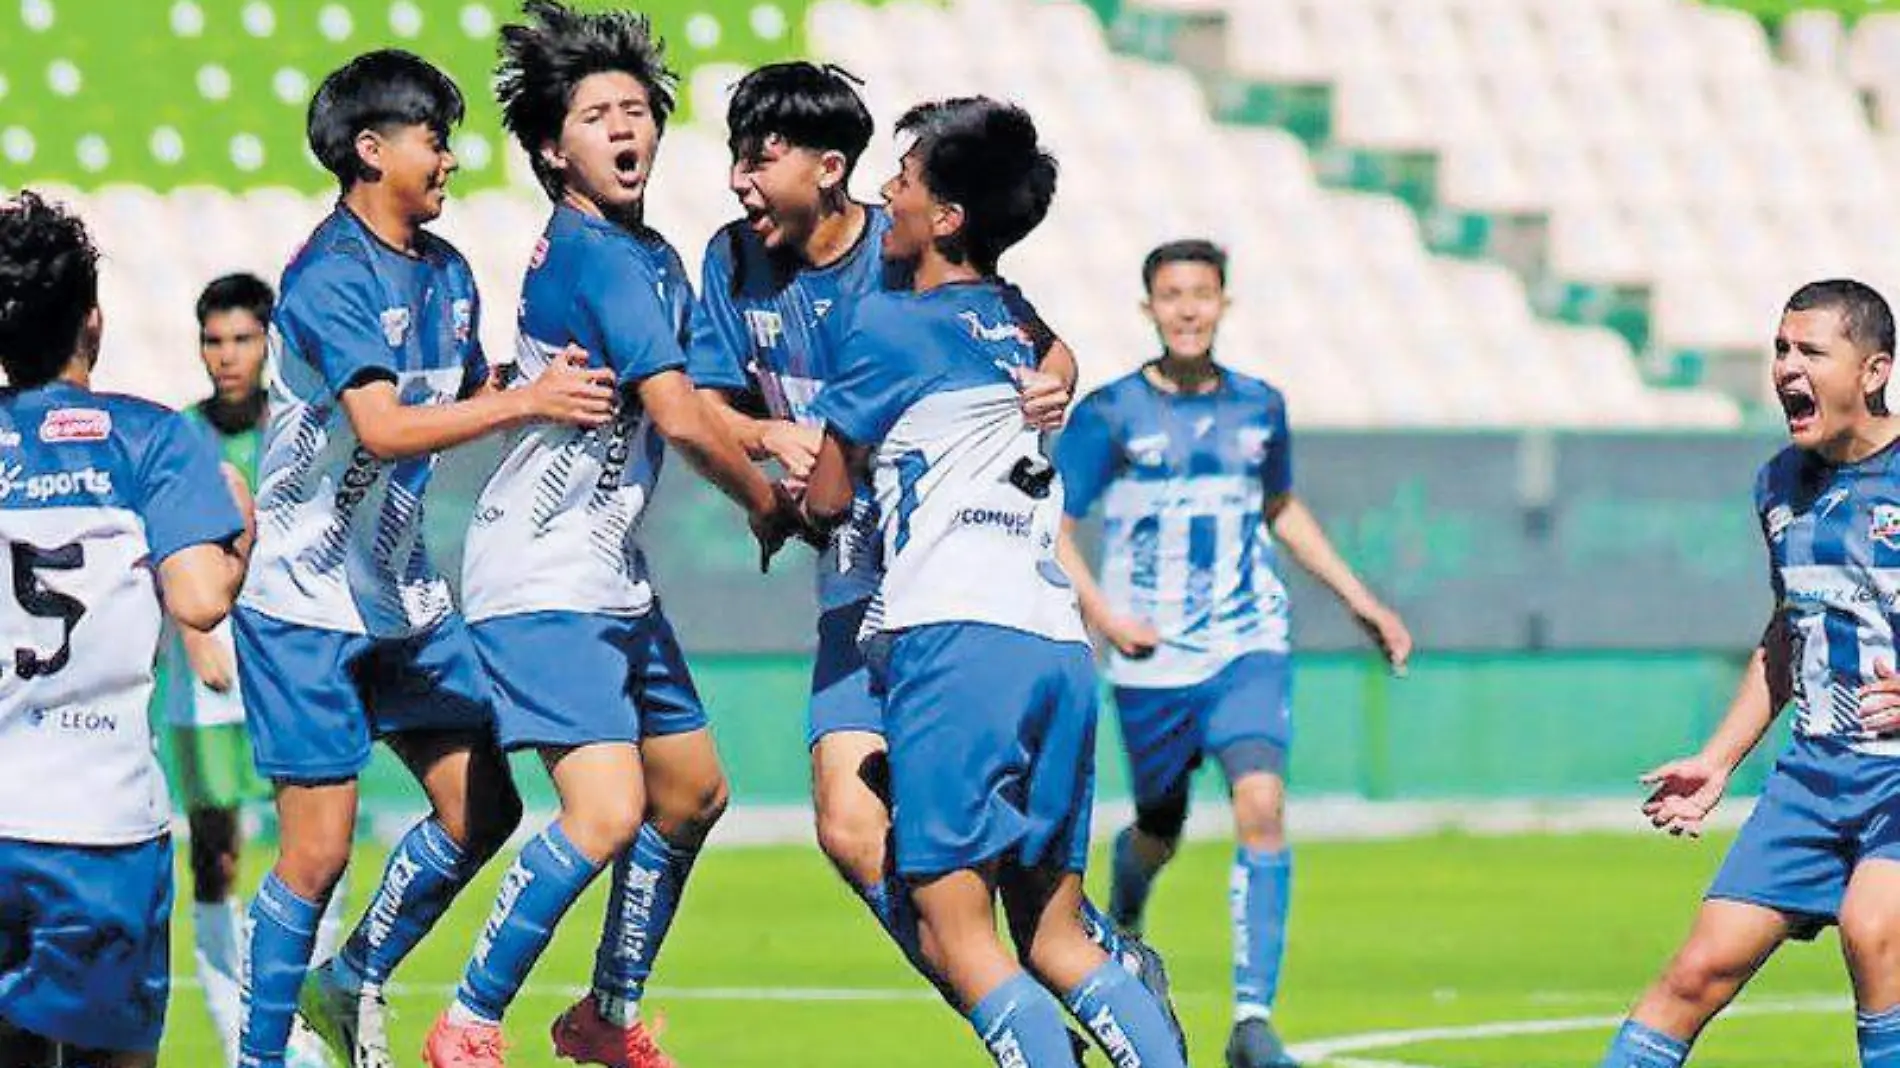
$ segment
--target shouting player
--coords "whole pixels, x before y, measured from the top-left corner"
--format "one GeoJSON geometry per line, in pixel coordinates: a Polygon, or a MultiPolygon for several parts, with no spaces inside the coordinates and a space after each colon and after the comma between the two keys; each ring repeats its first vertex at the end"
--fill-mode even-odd
{"type": "Polygon", "coordinates": [[[96,251],[79,220],[28,192],[0,203],[0,361],[9,385],[0,395],[0,540],[7,549],[14,603],[4,615],[5,693],[0,705],[0,922],[0,1065],[153,1066],[169,994],[169,930],[173,877],[170,812],[164,776],[155,758],[147,713],[163,611],[202,633],[214,629],[229,611],[242,578],[249,536],[232,495],[248,506],[241,479],[221,474],[212,444],[186,418],[152,403],[90,390],[101,334],[96,251]]]}
{"type": "Polygon", "coordinates": [[[923,954],[1000,1065],[1052,1068],[1076,1063],[1054,991],[1116,1063],[1161,1068],[1185,1064],[1163,1004],[1091,939],[1080,917],[1093,785],[1095,674],[1074,595],[1053,554],[1062,493],[1036,430],[1021,419],[1019,378],[1045,351],[1032,313],[996,274],[999,256],[1040,224],[1054,193],[1055,166],[1023,111],[978,97],[916,107],[899,122],[899,134],[915,140],[884,192],[890,218],[883,251],[911,268],[911,291],[863,297],[842,340],[836,371],[812,404],[827,433],[808,487],[808,507],[817,521],[843,522],[854,508],[853,469],[868,464],[876,493],[885,570],[862,635],[886,694],[882,708],[893,800],[895,864],[921,917],[923,954]],[[1019,954],[1006,952],[995,930],[994,900],[1000,892],[1019,954]]]}
{"type": "Polygon", "coordinates": [[[508,872],[453,1003],[429,1036],[425,1056],[433,1068],[488,1068],[502,1064],[500,1020],[569,907],[608,863],[614,872],[591,992],[553,1024],[555,1052],[580,1063],[653,1068],[670,1065],[637,1015],[639,1002],[699,849],[724,806],[727,784],[683,655],[649,583],[644,557],[635,535],[668,444],[747,509],[763,542],[789,511],[684,372],[692,290],[675,250],[644,222],[645,194],[674,98],[675,80],[645,17],[622,11],[582,15],[549,0],[530,0],[526,24],[503,27],[498,92],[506,125],[522,145],[555,208],[523,283],[516,381],[532,382],[562,365],[571,344],[612,373],[621,391],[614,420],[596,429],[542,426],[518,430],[478,502],[464,561],[464,606],[478,650],[495,684],[501,745],[536,751],[554,779],[561,814],[525,846],[508,872]]]}
{"type": "Polygon", "coordinates": [[[446,140],[463,112],[463,98],[448,77],[415,56],[390,49],[360,56],[325,78],[308,109],[309,147],[342,187],[340,202],[285,271],[268,364],[270,411],[261,466],[258,551],[234,619],[240,681],[258,769],[275,783],[281,852],[254,899],[241,1052],[243,1068],[278,1068],[299,996],[310,1026],[357,1068],[390,1064],[381,1005],[383,983],[520,819],[520,803],[493,737],[489,689],[465,629],[423,544],[423,502],[439,450],[541,419],[594,427],[612,416],[610,374],[566,367],[517,392],[487,391],[474,278],[460,253],[421,227],[439,215],[454,160],[446,140]],[[433,811],[396,844],[371,905],[337,957],[305,981],[318,917],[349,857],[360,775],[379,736],[391,746],[426,791],[433,811]]]}
{"type": "Polygon", "coordinates": [[[1866,1068],[1900,1067],[1900,680],[1895,679],[1895,601],[1900,598],[1900,423],[1884,401],[1894,366],[1895,324],[1888,302],[1861,282],[1833,280],[1804,285],[1785,304],[1774,346],[1773,374],[1792,440],[1756,477],[1755,504],[1768,552],[1775,609],[1726,716],[1698,754],[1662,765],[1644,777],[1656,788],[1643,809],[1655,827],[1677,835],[1698,835],[1736,768],[1791,699],[1795,707],[1794,736],[1710,887],[1683,946],[1621,1027],[1601,1064],[1606,1068],[1678,1068],[1697,1037],[1786,939],[1811,939],[1827,925],[1837,924],[1857,1003],[1860,1064],[1866,1068]]]}
{"type": "Polygon", "coordinates": [[[1276,543],[1334,592],[1403,671],[1412,642],[1400,618],[1365,590],[1293,491],[1291,451],[1283,397],[1272,386],[1217,364],[1212,353],[1226,298],[1226,255],[1211,242],[1192,240],[1162,245],[1144,261],[1145,309],[1157,328],[1163,354],[1143,368],[1096,391],[1079,404],[1057,450],[1067,494],[1061,551],[1089,624],[1110,646],[1109,672],[1132,771],[1137,819],[1115,839],[1111,913],[1117,922],[1139,931],[1152,881],[1178,845],[1188,808],[1191,772],[1209,754],[1227,775],[1239,842],[1233,868],[1235,1022],[1226,1053],[1231,1068],[1271,1068],[1292,1064],[1270,1023],[1285,940],[1290,868],[1283,826],[1286,753],[1291,740],[1287,602],[1277,570],[1276,543]],[[1074,525],[1100,499],[1106,508],[1104,590],[1095,583],[1073,540],[1074,525]]]}

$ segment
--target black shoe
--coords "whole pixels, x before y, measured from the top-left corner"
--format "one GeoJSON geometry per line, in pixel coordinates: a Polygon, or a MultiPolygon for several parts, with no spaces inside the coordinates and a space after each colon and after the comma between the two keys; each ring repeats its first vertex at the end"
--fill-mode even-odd
{"type": "Polygon", "coordinates": [[[1163,959],[1159,953],[1138,936],[1123,932],[1124,954],[1121,962],[1141,983],[1162,1006],[1184,1062],[1188,1061],[1187,1042],[1185,1032],[1171,999],[1171,985],[1163,959]]]}
{"type": "Polygon", "coordinates": [[[1250,1018],[1237,1023],[1230,1036],[1226,1051],[1227,1068],[1300,1068],[1300,1062],[1293,1058],[1275,1032],[1269,1020],[1258,1018],[1250,1018]]]}

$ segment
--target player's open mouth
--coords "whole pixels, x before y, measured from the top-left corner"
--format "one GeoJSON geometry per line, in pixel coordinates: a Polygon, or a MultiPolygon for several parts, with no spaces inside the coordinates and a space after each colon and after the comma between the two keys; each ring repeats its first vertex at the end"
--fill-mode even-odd
{"type": "Polygon", "coordinates": [[[746,212],[748,225],[755,234],[762,236],[771,231],[776,226],[769,212],[762,210],[756,210],[748,208],[746,212]]]}
{"type": "Polygon", "coordinates": [[[1818,404],[1812,396],[1804,392],[1784,388],[1778,392],[1778,398],[1782,406],[1789,426],[1792,431],[1799,432],[1810,427],[1818,416],[1818,404]]]}
{"type": "Polygon", "coordinates": [[[630,148],[617,153],[614,159],[617,178],[623,186],[634,186],[643,180],[641,161],[638,151],[630,148]]]}

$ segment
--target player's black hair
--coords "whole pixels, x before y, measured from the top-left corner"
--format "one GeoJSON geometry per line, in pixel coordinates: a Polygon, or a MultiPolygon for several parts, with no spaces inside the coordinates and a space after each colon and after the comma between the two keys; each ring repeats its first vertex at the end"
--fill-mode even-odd
{"type": "Polygon", "coordinates": [[[1206,263],[1216,270],[1222,288],[1226,286],[1228,257],[1226,251],[1210,239],[1184,239],[1165,243],[1152,250],[1142,264],[1142,279],[1145,292],[1152,294],[1154,278],[1163,267],[1172,263],[1206,263]]]}
{"type": "Polygon", "coordinates": [[[31,388],[56,379],[75,355],[82,327],[98,303],[98,252],[80,218],[31,191],[0,202],[0,364],[13,388],[31,388]]]}
{"type": "Polygon", "coordinates": [[[1887,301],[1869,285],[1851,279],[1830,279],[1805,284],[1789,297],[1784,310],[1788,312],[1833,309],[1841,313],[1844,336],[1865,352],[1894,353],[1896,328],[1892,311],[1887,301]]]}
{"type": "Polygon", "coordinates": [[[936,200],[961,206],[965,220],[959,232],[940,242],[942,252],[956,262],[968,261],[983,273],[993,273],[1002,253],[1030,234],[1045,218],[1057,186],[1057,162],[1040,144],[1034,122],[1023,108],[984,97],[967,97],[923,104],[913,108],[898,121],[897,130],[918,138],[910,153],[917,154],[924,183],[936,200]]]}
{"type": "Polygon", "coordinates": [[[195,308],[196,320],[201,328],[212,314],[241,309],[250,313],[262,324],[268,324],[274,307],[275,295],[270,285],[256,275],[246,272],[236,272],[219,277],[208,284],[199,297],[195,308]]]}
{"type": "Polygon", "coordinates": [[[385,131],[403,126],[426,125],[446,144],[451,129],[462,121],[466,109],[462,92],[446,74],[415,54],[397,49],[385,49],[362,54],[325,77],[312,99],[306,116],[309,147],[321,165],[335,176],[345,191],[358,182],[378,179],[380,175],[360,159],[355,147],[356,138],[364,130],[385,131]]]}
{"type": "Polygon", "coordinates": [[[563,177],[542,159],[541,146],[559,137],[575,87],[590,74],[618,71],[632,76],[646,88],[651,111],[662,132],[676,104],[677,73],[665,65],[664,43],[654,35],[648,16],[627,10],[580,13],[552,0],[530,0],[522,7],[527,23],[506,25],[501,29],[500,60],[497,70],[496,93],[505,125],[525,150],[535,174],[549,196],[557,199],[562,195],[563,177]]]}
{"type": "Polygon", "coordinates": [[[748,73],[736,84],[727,108],[728,144],[736,158],[755,154],[774,134],[795,147],[843,154],[848,177],[871,139],[874,126],[869,110],[855,87],[855,77],[834,66],[795,61],[765,65],[748,73]]]}

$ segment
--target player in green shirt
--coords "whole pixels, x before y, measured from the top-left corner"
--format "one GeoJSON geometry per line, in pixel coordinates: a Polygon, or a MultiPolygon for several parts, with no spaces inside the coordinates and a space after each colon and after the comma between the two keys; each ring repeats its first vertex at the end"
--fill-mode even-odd
{"type": "MultiPolygon", "coordinates": [[[[207,1003],[232,1067],[237,1063],[243,925],[236,893],[242,805],[271,799],[270,785],[255,772],[238,690],[234,650],[228,623],[210,632],[193,631],[169,621],[159,660],[153,704],[168,725],[173,756],[173,784],[188,815],[193,888],[194,956],[207,1003]]],[[[215,436],[225,462],[241,473],[254,493],[267,399],[262,379],[274,294],[267,282],[246,272],[221,276],[206,287],[196,304],[200,353],[215,392],[186,413],[215,436]]],[[[343,906],[341,891],[333,897],[322,927],[333,947],[343,906]]]]}

